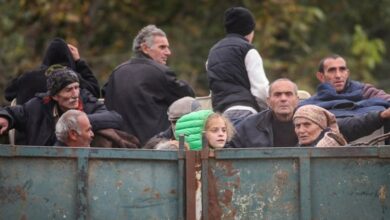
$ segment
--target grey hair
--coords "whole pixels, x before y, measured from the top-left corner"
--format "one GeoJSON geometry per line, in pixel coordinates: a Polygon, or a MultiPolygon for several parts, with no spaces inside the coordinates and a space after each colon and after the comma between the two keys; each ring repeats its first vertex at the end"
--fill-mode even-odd
{"type": "Polygon", "coordinates": [[[81,111],[72,109],[67,111],[61,116],[56,124],[55,129],[55,133],[58,140],[65,143],[66,142],[68,137],[68,133],[72,130],[76,131],[79,134],[81,134],[81,129],[78,122],[78,117],[84,115],[86,115],[86,113],[81,111]]]}
{"type": "Polygon", "coordinates": [[[136,54],[140,53],[141,51],[141,47],[142,43],[145,43],[148,47],[152,47],[153,45],[153,40],[155,36],[159,36],[166,37],[166,36],[165,32],[158,28],[154,25],[147,25],[139,31],[137,35],[134,39],[133,42],[132,51],[136,54]]]}
{"type": "Polygon", "coordinates": [[[280,78],[276,80],[271,83],[268,89],[269,89],[268,92],[268,98],[272,93],[272,89],[274,84],[281,81],[286,81],[292,83],[294,87],[294,94],[297,95],[298,95],[298,86],[291,80],[287,78],[280,78]]]}

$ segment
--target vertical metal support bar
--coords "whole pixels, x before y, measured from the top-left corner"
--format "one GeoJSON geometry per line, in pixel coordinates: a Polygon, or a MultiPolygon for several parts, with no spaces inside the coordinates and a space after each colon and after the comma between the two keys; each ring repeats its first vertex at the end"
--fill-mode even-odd
{"type": "Polygon", "coordinates": [[[311,218],[311,179],[310,175],[311,171],[310,164],[310,158],[308,157],[301,157],[299,158],[300,170],[300,219],[303,220],[310,220],[311,218]]]}
{"type": "Polygon", "coordinates": [[[208,164],[209,148],[207,140],[205,134],[205,132],[203,132],[202,137],[202,142],[201,161],[202,170],[201,174],[201,178],[202,198],[202,220],[208,220],[208,172],[208,168],[209,168],[208,164]]]}
{"type": "Polygon", "coordinates": [[[185,157],[184,146],[184,135],[180,135],[179,137],[179,141],[178,160],[178,187],[178,194],[177,192],[178,200],[178,214],[177,219],[180,220],[184,220],[184,199],[185,195],[184,188],[185,178],[184,165],[185,167],[184,161],[185,157]]]}
{"type": "Polygon", "coordinates": [[[185,151],[185,155],[186,159],[185,162],[186,166],[185,170],[186,176],[186,220],[195,220],[196,218],[196,165],[196,157],[197,151],[185,151]]]}
{"type": "Polygon", "coordinates": [[[77,219],[80,220],[84,220],[88,219],[88,201],[87,192],[88,172],[88,157],[84,156],[79,156],[78,159],[77,181],[77,197],[76,195],[77,201],[76,200],[77,219]]]}

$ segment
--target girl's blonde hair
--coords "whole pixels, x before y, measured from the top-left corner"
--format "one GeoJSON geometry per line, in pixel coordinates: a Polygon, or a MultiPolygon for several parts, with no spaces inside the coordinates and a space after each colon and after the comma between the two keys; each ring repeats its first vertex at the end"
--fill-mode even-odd
{"type": "Polygon", "coordinates": [[[233,125],[230,121],[230,120],[220,113],[219,112],[215,112],[215,113],[210,114],[207,118],[204,128],[204,130],[208,130],[206,129],[210,126],[209,122],[210,124],[211,119],[221,118],[225,123],[226,127],[227,137],[227,142],[229,142],[233,137],[236,131],[233,125]]]}

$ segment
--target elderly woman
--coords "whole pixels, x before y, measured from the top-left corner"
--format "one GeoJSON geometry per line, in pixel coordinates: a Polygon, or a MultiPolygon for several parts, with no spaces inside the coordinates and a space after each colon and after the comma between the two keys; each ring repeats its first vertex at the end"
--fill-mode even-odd
{"type": "Polygon", "coordinates": [[[295,128],[295,132],[298,138],[299,146],[331,147],[343,146],[347,144],[347,142],[339,131],[335,116],[330,112],[325,109],[318,106],[312,105],[306,105],[299,108],[295,113],[293,117],[293,120],[295,128]]]}

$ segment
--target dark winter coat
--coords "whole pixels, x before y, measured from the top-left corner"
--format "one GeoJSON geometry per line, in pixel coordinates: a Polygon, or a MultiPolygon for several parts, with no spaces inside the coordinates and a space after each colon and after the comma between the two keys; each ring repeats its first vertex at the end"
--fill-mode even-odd
{"type": "MultiPolygon", "coordinates": [[[[271,110],[266,110],[246,118],[238,127],[236,135],[233,138],[228,147],[241,148],[270,147],[274,146],[273,140],[272,121],[274,117],[271,110]]],[[[348,142],[350,142],[359,138],[370,134],[381,127],[384,124],[378,112],[371,112],[363,116],[343,118],[337,119],[337,121],[340,131],[348,142]]],[[[291,146],[297,146],[299,143],[291,143],[291,146]]]]}
{"type": "MultiPolygon", "coordinates": [[[[44,94],[40,94],[40,95],[32,99],[23,105],[19,105],[10,107],[6,107],[0,111],[0,117],[4,117],[8,119],[9,123],[9,129],[14,128],[25,133],[27,141],[26,145],[46,146],[50,146],[54,145],[56,141],[55,132],[55,125],[56,121],[53,115],[53,110],[56,104],[56,102],[52,100],[46,103],[44,94]]],[[[95,132],[101,129],[110,128],[121,129],[122,125],[122,119],[120,115],[113,111],[107,111],[105,105],[100,102],[86,90],[81,90],[81,98],[83,109],[82,109],[87,115],[92,126],[93,131],[95,132]]]]}
{"type": "Polygon", "coordinates": [[[207,64],[207,73],[211,94],[213,110],[216,111],[222,112],[231,106],[238,105],[248,106],[253,108],[258,111],[260,110],[255,97],[250,93],[251,86],[245,64],[245,57],[250,49],[254,47],[243,36],[236,34],[229,34],[210,49],[207,64]]]}
{"type": "Polygon", "coordinates": [[[170,125],[167,114],[167,110],[171,103],[182,97],[187,96],[194,97],[194,92],[190,86],[185,82],[177,79],[175,73],[166,66],[160,64],[145,56],[140,56],[133,58],[117,67],[113,72],[103,89],[103,93],[105,97],[105,103],[108,109],[117,111],[123,117],[125,125],[124,124],[125,131],[136,136],[140,141],[142,146],[153,136],[167,129],[170,125]]]}
{"type": "Polygon", "coordinates": [[[93,73],[85,61],[82,60],[74,61],[71,53],[65,41],[59,38],[55,38],[50,44],[45,55],[41,66],[34,70],[27,72],[12,80],[7,86],[5,90],[5,97],[8,101],[12,101],[15,97],[17,100],[17,104],[23,104],[35,96],[36,93],[42,93],[47,91],[45,71],[46,71],[48,67],[54,64],[59,64],[70,67],[72,69],[79,75],[80,83],[80,87],[89,90],[95,97],[100,98],[100,90],[98,82],[93,73]]]}

